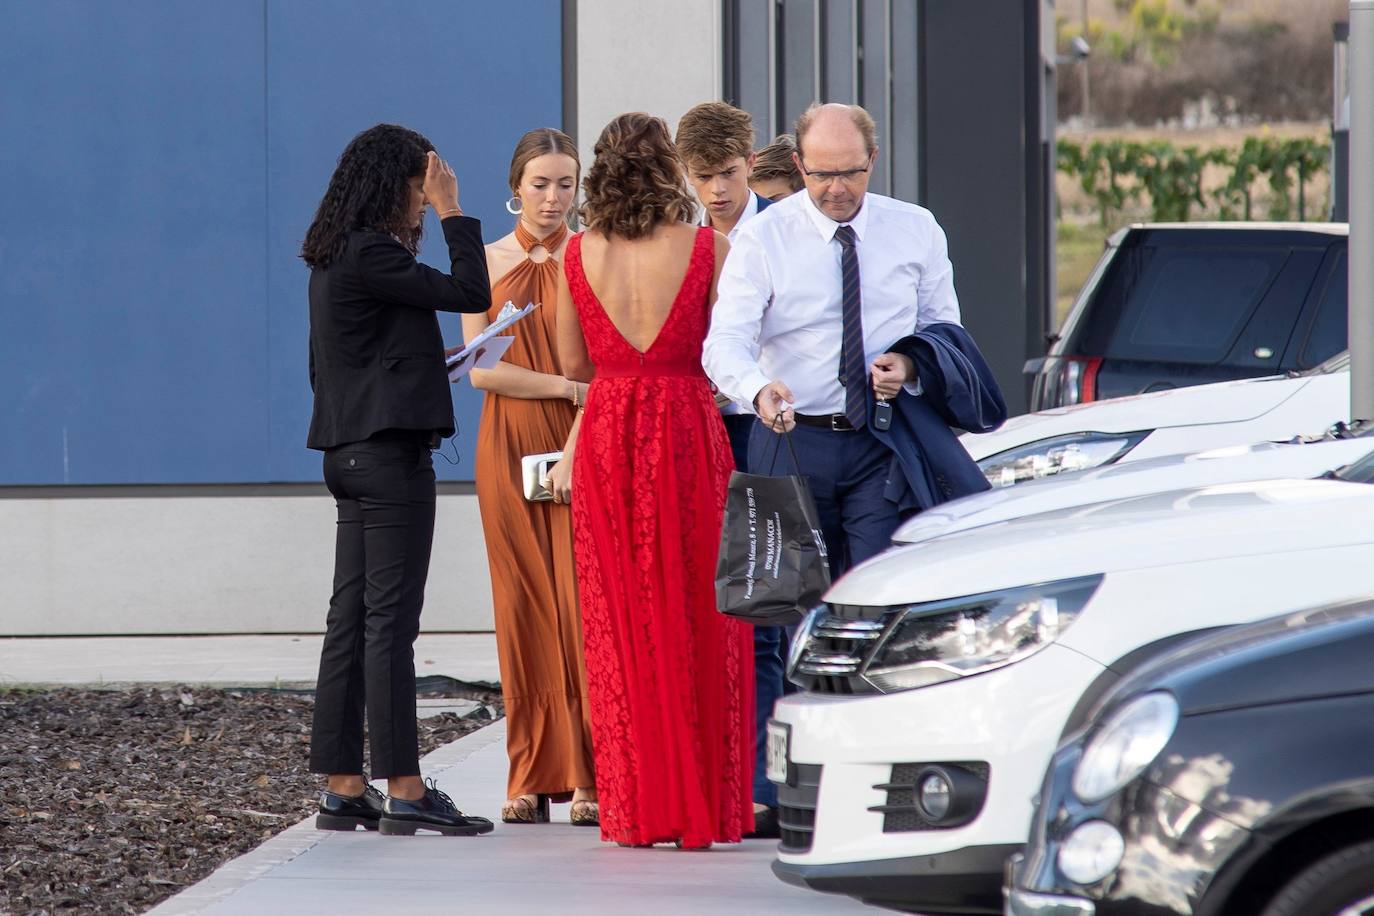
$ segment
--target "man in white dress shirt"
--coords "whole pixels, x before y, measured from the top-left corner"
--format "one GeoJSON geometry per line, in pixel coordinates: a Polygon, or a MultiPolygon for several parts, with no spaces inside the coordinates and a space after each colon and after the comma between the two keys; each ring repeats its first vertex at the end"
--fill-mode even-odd
{"type": "Polygon", "coordinates": [[[892,454],[869,430],[890,423],[890,398],[921,396],[912,359],[888,350],[897,341],[934,322],[960,322],[945,234],[927,209],[866,191],[878,152],[872,118],[859,106],[813,105],[797,122],[798,164],[805,179],[805,192],[782,200],[738,229],[719,279],[717,300],[702,359],[708,375],[733,400],[753,407],[761,420],[751,437],[749,463],[753,473],[787,473],[792,469],[788,449],[778,447],[774,432],[791,431],[800,471],[810,479],[835,576],[886,548],[901,519],[896,504],[884,496],[892,454]]]}

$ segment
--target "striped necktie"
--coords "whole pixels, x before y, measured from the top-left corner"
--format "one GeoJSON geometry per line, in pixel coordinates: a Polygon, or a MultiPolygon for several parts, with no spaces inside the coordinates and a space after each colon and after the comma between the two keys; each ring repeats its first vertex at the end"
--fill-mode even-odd
{"type": "Polygon", "coordinates": [[[868,376],[865,355],[861,305],[860,277],[855,234],[851,226],[843,224],[836,229],[834,237],[841,245],[842,307],[842,346],[839,379],[845,390],[845,415],[856,429],[864,426],[866,419],[866,392],[868,376]]]}

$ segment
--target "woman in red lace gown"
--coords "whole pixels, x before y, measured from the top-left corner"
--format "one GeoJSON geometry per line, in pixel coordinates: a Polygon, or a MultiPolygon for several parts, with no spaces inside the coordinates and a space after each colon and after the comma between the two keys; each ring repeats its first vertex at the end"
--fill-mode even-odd
{"type": "Polygon", "coordinates": [[[584,184],[586,232],[568,242],[558,315],[560,361],[569,379],[591,382],[587,406],[575,423],[572,494],[575,551],[581,601],[595,766],[603,838],[631,846],[674,841],[686,849],[737,841],[753,827],[751,791],[754,731],[752,636],[746,626],[715,611],[714,570],[732,458],[728,439],[700,360],[720,264],[729,245],[718,233],[688,224],[693,212],[665,123],[645,114],[627,114],[614,119],[601,134],[584,184]]]}

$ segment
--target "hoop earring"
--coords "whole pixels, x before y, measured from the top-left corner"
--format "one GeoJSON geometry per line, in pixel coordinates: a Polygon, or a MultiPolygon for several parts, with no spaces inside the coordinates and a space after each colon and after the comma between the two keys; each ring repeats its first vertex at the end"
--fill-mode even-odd
{"type": "Polygon", "coordinates": [[[518,216],[523,212],[523,203],[518,196],[512,196],[505,204],[506,210],[512,215],[518,216]]]}

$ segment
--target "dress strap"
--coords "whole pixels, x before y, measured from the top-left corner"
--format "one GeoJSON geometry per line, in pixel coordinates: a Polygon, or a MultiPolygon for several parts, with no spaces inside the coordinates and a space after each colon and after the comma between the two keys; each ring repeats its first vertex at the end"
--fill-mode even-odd
{"type": "Polygon", "coordinates": [[[527,254],[535,246],[543,246],[552,256],[562,244],[568,233],[568,228],[565,222],[560,222],[558,229],[544,239],[540,239],[528,231],[522,221],[517,221],[515,229],[515,235],[518,242],[527,254]]]}
{"type": "Polygon", "coordinates": [[[706,261],[708,274],[714,273],[715,263],[715,230],[708,226],[698,228],[694,246],[693,259],[700,257],[706,261]]]}

